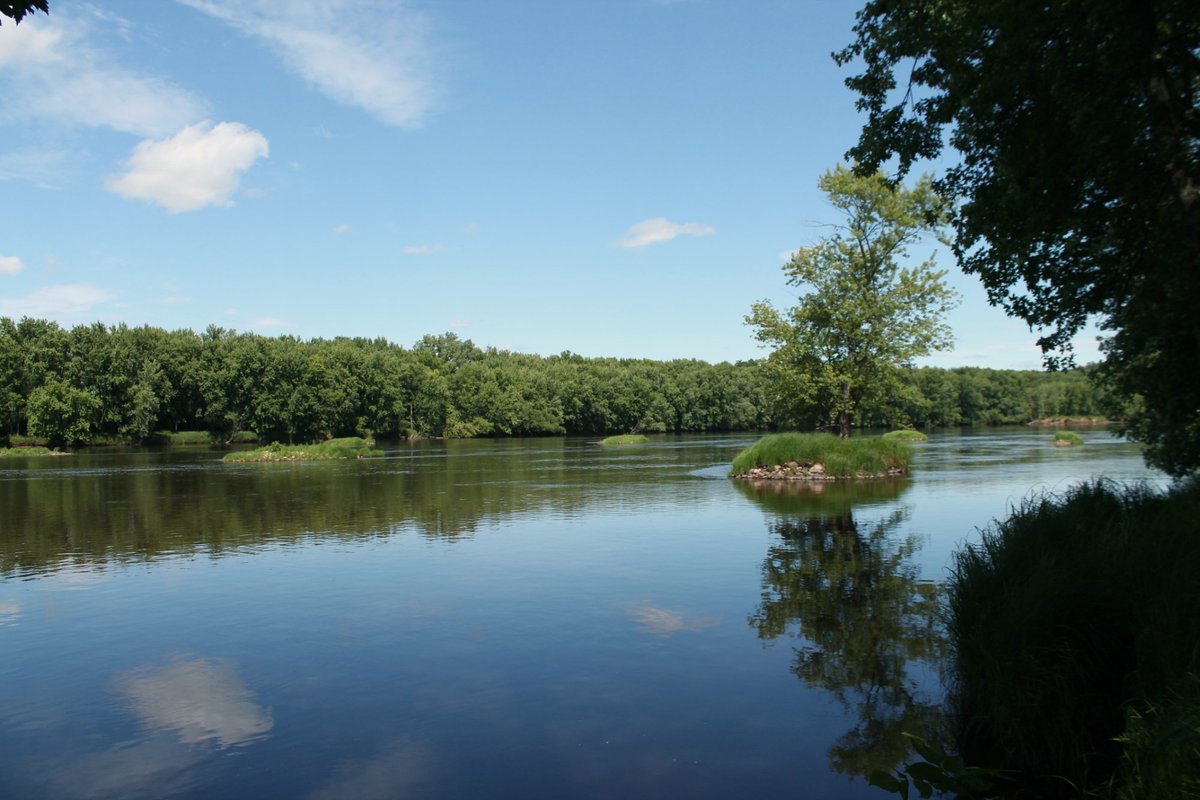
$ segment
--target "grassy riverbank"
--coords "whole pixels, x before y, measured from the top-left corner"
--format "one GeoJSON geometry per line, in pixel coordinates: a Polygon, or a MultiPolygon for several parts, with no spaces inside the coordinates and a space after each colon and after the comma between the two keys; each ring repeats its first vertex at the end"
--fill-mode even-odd
{"type": "Polygon", "coordinates": [[[793,469],[807,470],[816,465],[821,467],[820,472],[829,477],[869,477],[906,472],[910,451],[905,442],[880,437],[843,439],[831,434],[784,433],[766,436],[740,453],[732,462],[730,475],[735,477],[748,475],[757,468],[785,467],[795,465],[793,469]]]}
{"type": "Polygon", "coordinates": [[[1200,593],[1195,586],[1200,567],[1200,488],[1195,483],[1166,494],[1099,483],[1076,488],[1062,498],[1045,497],[1030,501],[985,532],[981,543],[958,554],[950,590],[950,632],[955,643],[954,705],[959,724],[959,748],[969,764],[1012,770],[1022,797],[1200,797],[1200,593]]]}
{"type": "Polygon", "coordinates": [[[374,442],[357,437],[338,438],[311,445],[285,445],[274,443],[266,447],[229,453],[222,460],[228,463],[294,461],[321,461],[365,458],[383,456],[383,451],[371,449],[374,442]]]}

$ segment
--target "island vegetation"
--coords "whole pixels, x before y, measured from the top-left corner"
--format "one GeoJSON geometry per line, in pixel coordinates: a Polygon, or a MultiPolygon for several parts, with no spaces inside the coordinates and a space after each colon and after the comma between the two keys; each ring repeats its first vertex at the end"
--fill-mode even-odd
{"type": "Polygon", "coordinates": [[[898,429],[883,434],[882,438],[887,439],[892,439],[907,442],[924,442],[928,441],[928,436],[922,432],[912,429],[898,429]]]}
{"type": "Polygon", "coordinates": [[[11,457],[37,457],[67,455],[66,453],[41,446],[20,446],[16,447],[0,447],[0,458],[11,457]]]}
{"type": "Polygon", "coordinates": [[[1084,441],[1083,437],[1072,431],[1059,431],[1054,434],[1051,440],[1055,446],[1064,447],[1072,447],[1082,445],[1084,441]]]}
{"type": "Polygon", "coordinates": [[[830,434],[780,433],[766,436],[737,455],[731,464],[730,475],[736,478],[786,480],[819,480],[876,478],[903,475],[907,470],[910,453],[905,442],[881,437],[845,438],[830,434]]]}
{"type": "Polygon", "coordinates": [[[225,455],[222,460],[227,463],[301,461],[324,461],[369,458],[383,456],[383,451],[372,449],[374,442],[360,437],[346,437],[308,445],[284,445],[277,443],[261,448],[231,452],[225,455]]]}
{"type": "Polygon", "coordinates": [[[621,434],[607,437],[599,442],[600,445],[627,445],[642,444],[649,441],[647,436],[640,434],[621,434]]]}

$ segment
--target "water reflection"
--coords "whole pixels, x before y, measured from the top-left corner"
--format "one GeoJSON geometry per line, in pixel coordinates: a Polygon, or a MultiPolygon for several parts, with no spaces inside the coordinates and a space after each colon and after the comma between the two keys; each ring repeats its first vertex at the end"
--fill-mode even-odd
{"type": "Polygon", "coordinates": [[[148,730],[173,732],[182,744],[196,744],[212,741],[222,747],[246,744],[264,736],[274,725],[270,712],[257,704],[228,662],[208,660],[176,661],[164,667],[136,670],[119,679],[120,690],[128,699],[133,712],[148,730]]]}
{"type": "Polygon", "coordinates": [[[433,778],[431,766],[433,760],[427,748],[407,740],[399,740],[386,745],[378,754],[370,758],[348,762],[337,767],[333,779],[308,795],[308,800],[400,800],[404,798],[426,796],[433,778]]]}
{"type": "Polygon", "coordinates": [[[124,705],[147,732],[143,739],[119,742],[104,751],[84,754],[47,768],[56,796],[86,798],[134,797],[165,797],[188,792],[198,779],[196,769],[221,749],[246,745],[262,739],[275,726],[270,711],[257,704],[229,662],[209,659],[178,659],[166,665],[143,667],[120,675],[113,684],[124,705]]]}
{"type": "Polygon", "coordinates": [[[522,515],[552,513],[569,518],[596,504],[675,502],[689,491],[699,496],[701,481],[687,474],[699,462],[728,462],[730,444],[701,442],[649,451],[637,461],[614,466],[615,457],[582,440],[549,439],[523,442],[451,442],[441,446],[390,451],[389,457],[368,462],[227,465],[219,462],[220,452],[79,455],[70,465],[39,465],[0,476],[0,507],[6,511],[0,531],[0,573],[44,573],[91,564],[130,561],[198,551],[218,556],[239,549],[310,537],[363,539],[407,531],[442,540],[465,539],[481,528],[522,515]]]}
{"type": "Polygon", "coordinates": [[[938,587],[921,579],[913,556],[922,547],[918,535],[897,535],[909,512],[893,505],[880,509],[871,521],[856,520],[855,505],[860,492],[866,505],[893,500],[906,489],[904,483],[837,484],[816,495],[810,486],[775,482],[774,486],[745,486],[742,492],[776,514],[768,523],[774,539],[762,564],[762,601],[748,621],[762,640],[794,639],[793,673],[808,686],[828,691],[858,718],[856,724],[837,738],[828,752],[832,768],[845,775],[863,776],[876,769],[891,769],[909,754],[904,732],[933,736],[942,724],[939,699],[928,694],[936,666],[942,662],[946,641],[938,620],[938,587]]]}
{"type": "Polygon", "coordinates": [[[629,609],[629,615],[642,631],[661,636],[670,636],[681,631],[698,631],[721,625],[721,619],[700,617],[686,618],[680,613],[669,609],[645,604],[629,609]]]}

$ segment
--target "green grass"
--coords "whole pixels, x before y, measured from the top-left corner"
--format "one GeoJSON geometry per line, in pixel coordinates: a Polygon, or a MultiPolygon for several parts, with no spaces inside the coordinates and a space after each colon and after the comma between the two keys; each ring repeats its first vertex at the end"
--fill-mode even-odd
{"type": "Polygon", "coordinates": [[[166,444],[175,445],[208,445],[212,444],[214,440],[212,435],[207,431],[180,431],[176,432],[164,431],[156,433],[156,438],[161,438],[166,444]]]}
{"type": "Polygon", "coordinates": [[[308,461],[319,461],[353,459],[376,457],[384,455],[382,451],[371,449],[374,442],[357,437],[346,437],[309,445],[285,445],[274,443],[266,447],[229,453],[222,460],[228,463],[251,462],[308,461]]]}
{"type": "Polygon", "coordinates": [[[58,453],[53,451],[46,447],[38,446],[24,446],[22,447],[0,448],[0,458],[7,457],[42,456],[47,456],[58,453]]]}
{"type": "Polygon", "coordinates": [[[1074,432],[1068,431],[1058,431],[1053,435],[1052,442],[1057,446],[1075,446],[1082,445],[1084,441],[1083,437],[1074,432]]]}
{"type": "Polygon", "coordinates": [[[831,434],[782,433],[766,436],[740,453],[732,462],[730,476],[743,475],[758,466],[771,467],[795,462],[803,468],[817,463],[824,465],[826,475],[837,477],[871,476],[884,474],[893,469],[906,470],[911,449],[904,442],[877,437],[843,439],[831,434]]]}
{"type": "Polygon", "coordinates": [[[928,437],[924,433],[911,429],[899,429],[883,434],[882,438],[889,440],[898,440],[908,442],[924,442],[928,441],[928,437]]]}
{"type": "Polygon", "coordinates": [[[638,434],[626,434],[607,437],[598,443],[602,445],[621,445],[640,444],[649,441],[646,436],[638,434]]]}
{"type": "Polygon", "coordinates": [[[1099,482],[1074,488],[1063,497],[1043,496],[1027,501],[1008,518],[983,532],[981,543],[957,554],[949,592],[949,627],[954,653],[953,695],[960,751],[970,764],[1013,771],[1017,777],[1012,796],[1137,798],[1200,797],[1200,594],[1196,583],[1200,565],[1200,487],[1194,481],[1167,494],[1099,482]]]}

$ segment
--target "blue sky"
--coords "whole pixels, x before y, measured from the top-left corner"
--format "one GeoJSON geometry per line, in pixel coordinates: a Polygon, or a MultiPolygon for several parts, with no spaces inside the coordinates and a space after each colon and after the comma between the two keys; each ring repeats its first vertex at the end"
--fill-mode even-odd
{"type": "MultiPolygon", "coordinates": [[[[210,324],[269,335],[383,337],[408,346],[425,334],[452,331],[481,345],[544,354],[733,360],[765,355],[742,320],[753,302],[765,298],[784,308],[796,300],[779,269],[793,249],[815,242],[837,217],[816,187],[817,176],[840,161],[861,123],[829,53],[848,42],[857,2],[790,0],[608,0],[601,2],[446,0],[144,0],[98,4],[52,0],[51,13],[0,27],[0,316],[50,318],[66,325],[98,321],[201,330],[210,324]]],[[[989,306],[977,281],[962,274],[941,254],[964,301],[950,319],[958,344],[923,363],[1037,369],[1036,335],[989,306]]],[[[1094,333],[1078,341],[1080,361],[1095,360],[1094,333]]]]}

